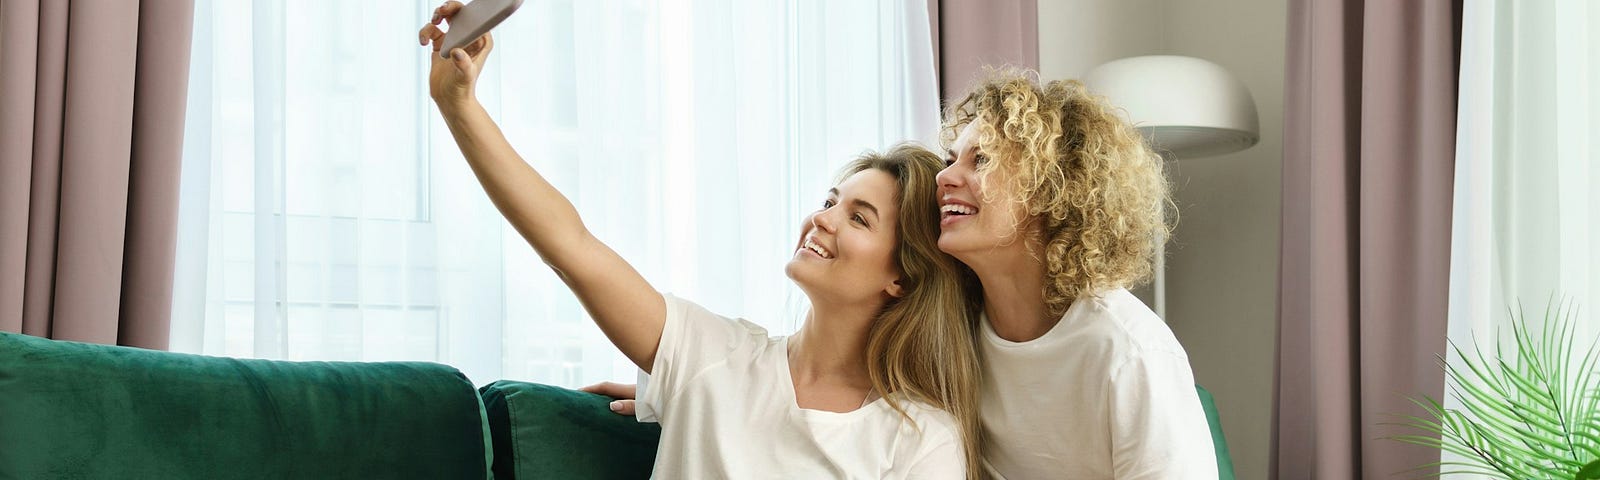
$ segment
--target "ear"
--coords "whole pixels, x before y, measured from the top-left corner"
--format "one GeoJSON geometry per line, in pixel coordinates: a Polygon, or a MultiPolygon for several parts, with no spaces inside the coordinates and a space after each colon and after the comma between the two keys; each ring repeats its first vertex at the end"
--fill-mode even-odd
{"type": "Polygon", "coordinates": [[[902,298],[905,294],[905,290],[902,284],[902,279],[897,278],[887,286],[884,292],[894,298],[902,298]]]}

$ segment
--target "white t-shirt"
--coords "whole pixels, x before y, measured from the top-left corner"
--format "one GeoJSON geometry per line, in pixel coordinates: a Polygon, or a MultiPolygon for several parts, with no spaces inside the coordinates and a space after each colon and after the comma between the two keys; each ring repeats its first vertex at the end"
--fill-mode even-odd
{"type": "Polygon", "coordinates": [[[693,303],[665,295],[668,314],[649,378],[641,374],[636,409],[639,421],[658,421],[663,428],[652,477],[663,479],[746,479],[769,478],[906,479],[964,479],[966,462],[957,422],[952,415],[922,403],[904,400],[900,402],[915,421],[915,427],[880,398],[847,414],[801,408],[796,403],[789,367],[786,337],[769,337],[765,329],[747,321],[718,316],[693,303]]]}
{"type": "Polygon", "coordinates": [[[1055,327],[1037,339],[1019,343],[999,338],[986,317],[981,323],[980,354],[984,378],[980,406],[984,428],[983,468],[996,478],[1023,479],[1056,478],[1089,479],[1215,479],[1219,477],[1210,431],[1184,350],[1164,322],[1126,289],[1118,289],[1075,301],[1055,327]]]}

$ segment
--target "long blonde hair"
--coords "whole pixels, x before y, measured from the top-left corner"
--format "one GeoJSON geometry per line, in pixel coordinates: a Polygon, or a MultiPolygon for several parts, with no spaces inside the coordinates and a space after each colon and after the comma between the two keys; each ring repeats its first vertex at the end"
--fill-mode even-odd
{"type": "Polygon", "coordinates": [[[1135,286],[1151,276],[1156,249],[1169,236],[1176,213],[1160,157],[1148,147],[1143,137],[1102,96],[1094,95],[1077,80],[1053,81],[1041,85],[1028,70],[1005,69],[988,71],[988,77],[947,110],[941,138],[948,144],[970,123],[977,123],[977,145],[992,160],[977,171],[982,180],[998,182],[985,188],[985,197],[1003,190],[1027,209],[1024,221],[1041,220],[1043,228],[1044,298],[1052,315],[1062,315],[1074,299],[1110,288],[1135,286]],[[990,174],[1001,167],[1012,173],[1003,180],[990,174]]]}
{"type": "Polygon", "coordinates": [[[960,277],[965,267],[937,247],[940,216],[937,200],[936,174],[944,166],[941,156],[916,145],[900,144],[882,154],[867,152],[846,166],[840,178],[871,169],[891,174],[900,188],[896,257],[904,295],[890,300],[872,326],[868,338],[868,371],[873,388],[882,394],[892,408],[911,419],[892,393],[928,403],[953,415],[959,423],[968,467],[967,478],[978,478],[980,434],[978,403],[979,372],[975,346],[976,308],[965,302],[960,277]]]}

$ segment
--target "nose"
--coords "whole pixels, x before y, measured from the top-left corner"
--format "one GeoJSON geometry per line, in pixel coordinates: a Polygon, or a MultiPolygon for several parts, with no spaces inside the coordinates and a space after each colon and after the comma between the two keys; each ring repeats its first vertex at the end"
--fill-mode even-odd
{"type": "Polygon", "coordinates": [[[939,187],[952,189],[959,188],[964,185],[965,179],[965,172],[961,171],[964,169],[962,162],[957,161],[942,169],[936,176],[936,181],[939,187]]]}
{"type": "Polygon", "coordinates": [[[839,209],[831,207],[811,214],[811,223],[818,229],[831,233],[835,232],[834,221],[830,215],[839,209]]]}

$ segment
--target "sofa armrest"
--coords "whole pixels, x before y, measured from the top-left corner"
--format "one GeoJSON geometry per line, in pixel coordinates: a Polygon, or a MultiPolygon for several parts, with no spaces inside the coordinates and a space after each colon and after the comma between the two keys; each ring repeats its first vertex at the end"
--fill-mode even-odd
{"type": "Polygon", "coordinates": [[[650,476],[660,434],[659,424],[637,422],[634,417],[615,414],[607,406],[611,399],[603,396],[545,385],[512,381],[500,381],[485,386],[479,390],[487,410],[495,450],[494,473],[497,480],[524,478],[644,479],[650,476]]]}

